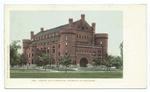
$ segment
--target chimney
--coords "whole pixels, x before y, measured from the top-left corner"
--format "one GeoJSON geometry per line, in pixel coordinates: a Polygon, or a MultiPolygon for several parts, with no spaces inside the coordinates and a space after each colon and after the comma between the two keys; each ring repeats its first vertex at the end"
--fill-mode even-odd
{"type": "Polygon", "coordinates": [[[45,31],[44,30],[44,28],[41,28],[41,32],[45,31]]]}
{"type": "Polygon", "coordinates": [[[69,27],[73,27],[73,19],[71,17],[69,20],[69,27]]]}
{"type": "Polygon", "coordinates": [[[31,39],[32,39],[34,35],[34,31],[31,31],[31,39]]]}
{"type": "Polygon", "coordinates": [[[93,34],[93,47],[95,44],[95,25],[97,24],[93,23],[92,22],[93,34]]]}
{"type": "Polygon", "coordinates": [[[93,31],[95,31],[95,27],[96,25],[97,24],[93,23],[92,24],[93,31]]]}
{"type": "Polygon", "coordinates": [[[84,20],[85,18],[85,14],[81,14],[81,19],[84,20]]]}

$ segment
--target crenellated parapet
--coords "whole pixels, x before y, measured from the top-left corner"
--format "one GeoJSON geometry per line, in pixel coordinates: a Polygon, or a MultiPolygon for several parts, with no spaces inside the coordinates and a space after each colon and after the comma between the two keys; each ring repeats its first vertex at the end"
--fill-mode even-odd
{"type": "Polygon", "coordinates": [[[98,38],[104,38],[108,39],[108,34],[104,33],[97,33],[99,34],[95,34],[95,38],[97,39],[98,38]]]}

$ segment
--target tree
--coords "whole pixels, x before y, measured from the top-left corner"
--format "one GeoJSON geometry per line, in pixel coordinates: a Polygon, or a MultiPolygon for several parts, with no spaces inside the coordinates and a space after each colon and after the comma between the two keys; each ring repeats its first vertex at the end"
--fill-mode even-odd
{"type": "Polygon", "coordinates": [[[24,65],[26,65],[28,60],[28,58],[26,58],[22,53],[20,56],[19,66],[20,64],[22,66],[23,64],[23,68],[24,70],[24,65]]]}
{"type": "Polygon", "coordinates": [[[15,41],[13,41],[10,45],[10,64],[12,67],[18,63],[20,59],[19,56],[20,56],[18,52],[18,49],[22,48],[21,47],[21,46],[16,44],[21,41],[19,40],[15,41]]]}
{"type": "Polygon", "coordinates": [[[113,67],[114,66],[118,69],[122,67],[123,65],[123,61],[121,57],[117,56],[117,58],[116,56],[113,63],[113,67]]]}
{"type": "Polygon", "coordinates": [[[110,70],[110,68],[113,66],[114,58],[112,55],[108,55],[106,52],[105,55],[104,62],[103,62],[107,67],[107,71],[109,67],[109,72],[110,70]]]}
{"type": "Polygon", "coordinates": [[[70,59],[70,54],[68,55],[62,54],[64,55],[59,58],[60,64],[61,64],[66,67],[66,74],[67,72],[67,67],[69,67],[69,65],[74,61],[71,57],[70,59]]]}
{"type": "Polygon", "coordinates": [[[46,70],[46,66],[50,61],[50,63],[54,62],[54,59],[52,55],[46,54],[43,53],[42,56],[41,61],[42,59],[43,64],[42,62],[43,66],[45,66],[45,72],[46,70]]]}
{"type": "Polygon", "coordinates": [[[96,65],[100,65],[99,58],[98,56],[94,56],[93,61],[94,62],[96,67],[98,66],[96,65]]]}
{"type": "Polygon", "coordinates": [[[92,66],[96,66],[96,68],[99,64],[100,67],[101,63],[99,59],[99,56],[95,56],[94,55],[93,60],[92,66]]]}
{"type": "Polygon", "coordinates": [[[123,59],[123,42],[122,42],[119,47],[120,49],[120,53],[123,59]]]}
{"type": "MultiPolygon", "coordinates": [[[[42,58],[41,56],[36,56],[35,59],[36,65],[37,63],[38,68],[43,65],[42,58]]],[[[39,73],[39,68],[38,71],[39,73]]]]}

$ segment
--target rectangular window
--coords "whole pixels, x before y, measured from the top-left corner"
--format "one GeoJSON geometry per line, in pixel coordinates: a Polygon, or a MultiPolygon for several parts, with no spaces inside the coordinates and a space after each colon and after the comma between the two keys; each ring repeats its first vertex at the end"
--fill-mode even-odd
{"type": "Polygon", "coordinates": [[[33,58],[33,54],[32,52],[32,56],[33,58]]]}
{"type": "Polygon", "coordinates": [[[102,44],[102,41],[100,41],[100,44],[102,44]]]}
{"type": "Polygon", "coordinates": [[[66,48],[67,46],[67,40],[66,42],[66,48]]]}
{"type": "Polygon", "coordinates": [[[67,37],[66,35],[66,39],[67,41],[67,37]]]}

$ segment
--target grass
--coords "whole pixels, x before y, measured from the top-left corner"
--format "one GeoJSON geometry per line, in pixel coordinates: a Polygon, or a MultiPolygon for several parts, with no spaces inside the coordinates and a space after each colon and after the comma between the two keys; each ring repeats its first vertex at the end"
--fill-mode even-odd
{"type": "Polygon", "coordinates": [[[36,72],[36,73],[40,72],[44,72],[44,70],[32,69],[10,69],[10,72],[13,73],[27,73],[36,72]]]}
{"type": "MultiPolygon", "coordinates": [[[[79,70],[86,71],[107,71],[107,68],[103,69],[99,68],[79,68],[79,70]]],[[[109,70],[111,71],[122,71],[122,69],[116,69],[112,68],[112,69],[109,70]]]]}
{"type": "MultiPolygon", "coordinates": [[[[98,72],[101,69],[97,68],[80,68],[78,69],[86,72],[76,72],[76,71],[72,69],[68,69],[67,71],[73,71],[71,72],[65,73],[65,68],[59,68],[59,72],[57,72],[45,71],[45,69],[41,70],[35,69],[12,69],[11,67],[10,72],[10,78],[123,78],[123,72],[119,70],[111,69],[113,70],[108,72],[106,71],[98,72]],[[92,72],[87,72],[90,71],[92,72]],[[93,72],[96,71],[97,71],[97,72],[93,72]]],[[[49,70],[58,70],[58,68],[52,68],[49,70]]]]}
{"type": "MultiPolygon", "coordinates": [[[[64,68],[59,68],[59,71],[66,71],[66,69],[64,68]]],[[[57,70],[58,72],[58,68],[49,68],[52,70],[57,70]]],[[[67,69],[67,71],[76,71],[72,69],[71,69],[67,69]]]]}
{"type": "Polygon", "coordinates": [[[110,71],[107,75],[107,72],[103,72],[105,73],[10,73],[10,78],[123,78],[123,76],[122,72],[120,73],[110,73],[110,71]]]}

